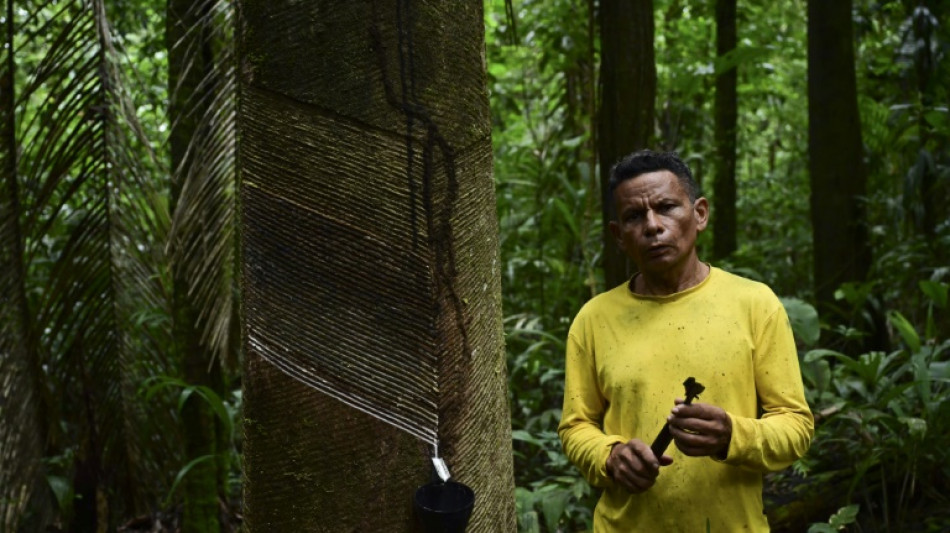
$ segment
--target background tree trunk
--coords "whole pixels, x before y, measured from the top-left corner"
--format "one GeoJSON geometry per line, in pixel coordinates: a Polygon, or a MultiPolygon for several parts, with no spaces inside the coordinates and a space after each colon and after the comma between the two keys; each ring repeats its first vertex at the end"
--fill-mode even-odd
{"type": "Polygon", "coordinates": [[[13,0],[7,0],[3,6],[4,20],[0,25],[0,144],[0,533],[40,529],[49,512],[49,500],[41,464],[46,445],[46,386],[31,332],[31,316],[28,306],[24,263],[23,234],[20,223],[21,208],[17,168],[17,148],[15,106],[14,17],[13,0]]]}
{"type": "MultiPolygon", "coordinates": [[[[211,135],[201,122],[209,113],[216,85],[208,78],[213,75],[215,57],[211,45],[209,12],[212,2],[205,0],[167,0],[166,42],[169,53],[169,115],[171,130],[169,138],[172,174],[170,209],[174,217],[182,218],[181,210],[192,208],[182,199],[188,178],[195,174],[191,169],[203,163],[195,140],[211,135]]],[[[202,258],[181,251],[197,249],[195,243],[208,228],[199,227],[173,234],[170,241],[172,282],[171,311],[175,355],[181,363],[183,381],[190,385],[209,387],[220,394],[224,390],[220,357],[216,357],[201,335],[202,321],[199,303],[191,289],[193,272],[189,267],[189,261],[200,262],[202,258]]],[[[218,472],[220,464],[217,460],[204,460],[194,466],[183,480],[184,507],[182,529],[186,533],[220,532],[219,495],[225,492],[221,483],[225,476],[218,472]]],[[[207,456],[218,456],[218,423],[209,404],[198,394],[191,394],[182,409],[182,421],[185,443],[185,457],[188,462],[207,456]]]]}
{"type": "Polygon", "coordinates": [[[649,148],[653,140],[656,90],[656,69],[654,53],[654,16],[652,0],[603,0],[600,4],[601,65],[600,70],[601,98],[598,132],[601,190],[604,199],[602,213],[603,217],[605,288],[609,289],[629,279],[632,265],[617,246],[607,224],[613,217],[613,204],[606,197],[610,168],[623,156],[639,149],[649,148]]]}
{"type": "Polygon", "coordinates": [[[245,378],[245,522],[250,531],[412,531],[411,501],[415,488],[430,480],[433,438],[456,479],[473,487],[477,499],[468,531],[514,531],[515,525],[510,427],[501,321],[497,228],[491,171],[490,127],[484,59],[483,13],[481,3],[329,1],[277,4],[261,0],[245,0],[240,4],[241,202],[246,365],[245,378]]]}
{"type": "MultiPolygon", "coordinates": [[[[713,201],[713,237],[714,245],[713,256],[717,259],[725,258],[735,251],[737,246],[736,181],[736,137],[737,115],[737,67],[733,61],[729,61],[730,67],[722,71],[717,68],[715,99],[715,140],[717,154],[713,201]]],[[[737,39],[736,18],[736,0],[716,0],[716,17],[717,53],[721,67],[724,56],[736,48],[737,39]]]]}
{"type": "Polygon", "coordinates": [[[809,165],[811,188],[811,213],[814,247],[814,285],[819,311],[833,308],[835,292],[843,282],[864,280],[870,261],[863,202],[866,194],[867,171],[865,166],[857,101],[851,11],[852,1],[829,2],[818,0],[808,0],[808,67],[809,165]]]}
{"type": "Polygon", "coordinates": [[[916,178],[914,182],[918,191],[919,206],[910,201],[905,208],[913,217],[913,222],[928,239],[934,243],[939,223],[946,219],[947,208],[950,204],[950,186],[945,178],[941,187],[939,166],[947,167],[946,160],[941,161],[941,155],[947,152],[948,136],[939,133],[932,123],[925,118],[945,104],[947,80],[946,67],[942,67],[939,52],[940,32],[947,33],[946,25],[948,9],[945,2],[929,0],[919,2],[912,12],[910,34],[913,40],[914,73],[919,103],[917,121],[919,131],[918,138],[920,147],[916,162],[909,173],[916,178]]]}

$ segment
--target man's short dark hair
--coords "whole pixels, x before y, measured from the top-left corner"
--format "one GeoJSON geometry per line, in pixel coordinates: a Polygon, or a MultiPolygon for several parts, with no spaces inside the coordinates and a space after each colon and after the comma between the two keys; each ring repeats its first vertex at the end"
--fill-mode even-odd
{"type": "Polygon", "coordinates": [[[615,190],[622,182],[650,172],[666,170],[677,176],[681,184],[687,193],[691,202],[695,202],[701,195],[700,187],[693,177],[688,165],[674,152],[658,152],[651,150],[640,150],[624,157],[611,168],[608,186],[608,200],[612,209],[615,190]]]}

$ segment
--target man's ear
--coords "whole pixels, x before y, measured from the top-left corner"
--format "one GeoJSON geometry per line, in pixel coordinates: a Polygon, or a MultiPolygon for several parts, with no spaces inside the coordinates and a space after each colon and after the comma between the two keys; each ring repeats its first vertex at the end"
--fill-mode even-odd
{"type": "Polygon", "coordinates": [[[623,242],[621,238],[621,229],[619,223],[615,220],[611,220],[608,225],[609,229],[614,238],[618,246],[621,250],[626,251],[623,242]]]}
{"type": "Polygon", "coordinates": [[[699,197],[694,203],[694,216],[696,217],[697,227],[697,231],[701,232],[707,227],[709,214],[709,205],[707,199],[704,197],[699,197]]]}

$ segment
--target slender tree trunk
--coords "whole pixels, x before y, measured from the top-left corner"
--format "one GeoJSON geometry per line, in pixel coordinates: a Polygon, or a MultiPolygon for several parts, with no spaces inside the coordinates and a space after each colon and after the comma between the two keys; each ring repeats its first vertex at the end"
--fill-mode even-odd
{"type": "Polygon", "coordinates": [[[948,198],[947,187],[939,188],[941,159],[946,157],[947,136],[939,134],[926,118],[927,114],[933,112],[934,107],[945,104],[945,93],[941,99],[940,93],[941,85],[945,85],[946,76],[940,76],[940,62],[933,52],[941,41],[940,22],[947,20],[945,3],[930,0],[919,2],[912,15],[913,28],[912,35],[916,42],[914,58],[917,90],[919,101],[918,125],[919,151],[914,170],[919,176],[919,189],[920,215],[915,222],[922,234],[931,242],[935,242],[936,231],[940,221],[945,219],[948,198]]]}
{"type": "Polygon", "coordinates": [[[834,1],[808,0],[808,86],[809,108],[809,167],[811,179],[811,213],[814,247],[814,282],[816,299],[820,309],[828,310],[834,306],[834,293],[843,282],[864,280],[870,261],[870,251],[867,240],[864,201],[867,177],[862,144],[856,85],[850,0],[834,1]]]}
{"type": "MultiPolygon", "coordinates": [[[[190,165],[198,165],[193,139],[210,133],[201,129],[201,119],[207,112],[212,96],[208,77],[213,68],[214,57],[210,45],[208,12],[211,4],[208,0],[167,0],[166,41],[169,54],[169,115],[171,124],[170,145],[173,174],[170,206],[172,214],[185,207],[181,200],[190,165]]],[[[220,361],[203,341],[201,333],[202,319],[191,288],[190,271],[182,258],[185,254],[173,253],[172,270],[172,330],[176,355],[181,362],[184,381],[191,385],[206,386],[219,392],[224,388],[221,382],[220,361]]],[[[182,530],[186,533],[219,532],[219,494],[223,492],[217,460],[203,460],[190,470],[183,483],[184,507],[182,530]]],[[[218,454],[217,422],[209,405],[197,394],[192,394],[182,409],[186,456],[188,461],[218,454]]],[[[183,232],[173,236],[171,245],[174,250],[194,249],[193,240],[201,237],[195,232],[183,232]]]]}
{"type": "Polygon", "coordinates": [[[5,0],[4,5],[4,20],[0,25],[0,120],[0,326],[0,444],[0,533],[39,529],[49,510],[40,463],[46,444],[45,426],[47,418],[44,399],[48,398],[32,334],[25,279],[23,234],[20,222],[21,209],[17,167],[17,149],[15,103],[15,34],[13,0],[5,0]]]}
{"type": "Polygon", "coordinates": [[[606,195],[610,169],[621,157],[639,149],[649,148],[653,140],[656,91],[656,70],[654,52],[654,16],[652,0],[603,0],[600,4],[601,65],[600,70],[601,97],[598,134],[601,189],[604,199],[602,213],[604,224],[604,263],[606,288],[609,289],[629,279],[632,265],[617,245],[608,228],[608,223],[613,217],[614,205],[606,195]]]}
{"type": "MultiPolygon", "coordinates": [[[[79,403],[76,407],[81,414],[82,423],[79,427],[79,441],[77,458],[73,474],[73,490],[75,494],[73,505],[73,517],[69,529],[76,532],[107,531],[109,520],[108,512],[102,513],[104,501],[102,451],[97,420],[101,415],[97,411],[97,401],[93,398],[94,382],[88,370],[89,364],[80,364],[81,375],[76,377],[81,384],[79,403]]],[[[84,351],[84,345],[80,340],[68,356],[73,359],[85,362],[90,359],[84,351]]]]}
{"type": "MultiPolygon", "coordinates": [[[[737,67],[733,66],[725,71],[717,72],[715,98],[715,137],[717,154],[714,187],[713,223],[714,257],[722,260],[737,249],[736,177],[737,78],[737,67]]],[[[719,58],[734,50],[737,42],[736,19],[736,0],[716,0],[717,54],[719,58]]]]}
{"type": "MultiPolygon", "coordinates": [[[[588,181],[585,185],[588,191],[584,215],[585,228],[594,224],[599,204],[597,191],[600,191],[600,177],[598,173],[598,148],[599,144],[598,133],[599,122],[597,115],[599,105],[597,59],[597,49],[596,45],[598,21],[595,0],[587,0],[587,20],[588,85],[585,89],[588,94],[588,106],[586,111],[589,122],[590,139],[587,153],[588,181]]],[[[603,289],[596,281],[599,265],[592,261],[585,261],[586,271],[586,276],[589,281],[584,291],[584,300],[588,299],[594,296],[603,289]]],[[[587,230],[582,241],[583,248],[587,249],[588,235],[587,230]]]]}
{"type": "Polygon", "coordinates": [[[275,3],[264,0],[240,2],[240,158],[245,352],[244,399],[245,523],[249,531],[415,531],[411,504],[415,488],[430,480],[434,442],[456,479],[474,488],[476,501],[468,532],[515,530],[511,444],[500,304],[500,269],[491,166],[490,124],[483,53],[484,33],[482,3],[421,0],[275,3]]]}

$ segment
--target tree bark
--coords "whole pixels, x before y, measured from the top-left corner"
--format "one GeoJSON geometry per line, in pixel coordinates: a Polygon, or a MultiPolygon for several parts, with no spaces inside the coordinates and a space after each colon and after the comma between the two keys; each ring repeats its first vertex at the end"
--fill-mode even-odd
{"type": "Polygon", "coordinates": [[[829,2],[818,0],[808,0],[808,64],[809,164],[811,188],[811,214],[814,248],[814,285],[819,311],[833,309],[835,292],[843,282],[865,280],[871,258],[867,238],[865,212],[863,203],[866,193],[867,171],[865,166],[857,101],[851,13],[852,1],[829,2]]]}
{"type": "Polygon", "coordinates": [[[613,217],[614,206],[607,194],[607,184],[611,167],[622,157],[636,150],[650,147],[653,140],[656,90],[656,69],[654,53],[654,16],[652,0],[604,0],[600,3],[601,61],[600,73],[601,95],[598,131],[601,191],[604,199],[602,208],[603,226],[605,285],[607,290],[627,280],[631,274],[631,263],[617,245],[609,230],[609,222],[613,217]]]}
{"type": "MultiPolygon", "coordinates": [[[[727,257],[737,249],[736,178],[737,77],[737,67],[734,65],[723,71],[717,71],[715,98],[715,137],[717,157],[714,187],[713,224],[714,258],[721,259],[727,257]]],[[[736,48],[737,40],[736,15],[736,0],[716,0],[717,54],[721,61],[724,56],[736,48]]]]}
{"type": "Polygon", "coordinates": [[[515,527],[511,446],[500,302],[500,265],[491,166],[490,124],[484,60],[483,16],[481,3],[420,1],[272,3],[262,0],[240,2],[240,190],[245,338],[245,523],[250,531],[415,531],[411,502],[415,488],[430,480],[434,441],[456,479],[474,488],[476,502],[468,531],[513,531],[515,527]]]}

